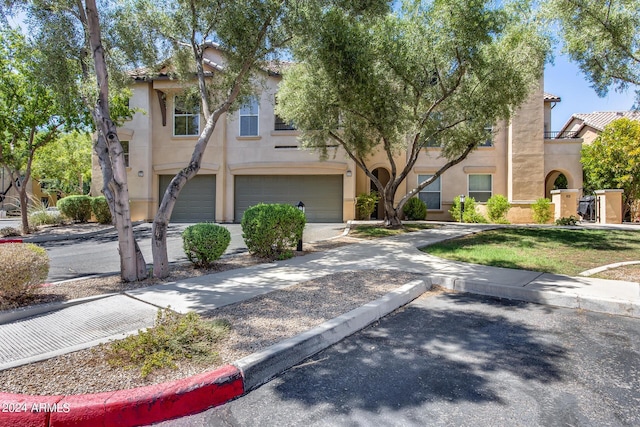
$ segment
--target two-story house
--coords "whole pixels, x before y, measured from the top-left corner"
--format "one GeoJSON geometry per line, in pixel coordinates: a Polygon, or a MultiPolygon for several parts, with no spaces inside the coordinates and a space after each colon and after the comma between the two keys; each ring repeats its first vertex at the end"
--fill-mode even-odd
{"type": "MultiPolygon", "coordinates": [[[[338,146],[327,161],[320,161],[317,153],[300,148],[297,131],[274,114],[277,90],[281,77],[277,70],[265,70],[260,90],[250,102],[220,120],[210,140],[198,175],[187,184],[180,194],[171,219],[175,222],[215,221],[220,222],[239,222],[248,207],[260,202],[297,204],[301,200],[305,205],[309,222],[342,222],[355,218],[355,196],[372,190],[370,180],[338,146]]],[[[515,222],[531,222],[529,205],[538,198],[548,196],[556,178],[562,173],[567,179],[569,188],[581,188],[580,143],[575,140],[545,138],[545,130],[550,128],[551,105],[561,100],[538,89],[515,114],[509,123],[498,123],[493,137],[423,191],[419,196],[429,204],[428,219],[451,220],[448,210],[455,196],[465,194],[483,203],[493,194],[504,194],[514,205],[509,218],[515,222]]],[[[138,78],[132,81],[130,105],[144,110],[118,130],[125,149],[133,220],[150,220],[155,215],[161,198],[173,175],[187,164],[204,120],[197,105],[189,105],[182,96],[183,84],[164,75],[152,79],[138,78]]],[[[439,158],[439,148],[433,147],[425,150],[406,182],[405,192],[415,188],[419,181],[434,173],[446,160],[439,158]]],[[[389,177],[389,166],[381,153],[371,156],[370,166],[383,181],[389,177]]],[[[221,52],[211,47],[206,54],[208,64],[223,64],[221,52]]],[[[94,195],[101,188],[99,167],[94,160],[93,187],[94,195]]]]}

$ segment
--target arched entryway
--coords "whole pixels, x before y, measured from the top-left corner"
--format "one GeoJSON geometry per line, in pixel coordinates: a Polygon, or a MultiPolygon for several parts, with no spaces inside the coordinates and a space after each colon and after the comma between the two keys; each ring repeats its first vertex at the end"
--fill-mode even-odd
{"type": "Polygon", "coordinates": [[[575,188],[573,180],[570,174],[563,171],[555,170],[550,172],[547,176],[545,180],[545,197],[551,200],[551,191],[561,189],[568,189],[575,188]]]}
{"type": "MultiPolygon", "coordinates": [[[[390,177],[389,171],[384,168],[380,167],[373,170],[372,174],[381,182],[382,186],[386,186],[389,181],[390,177]]],[[[372,216],[373,219],[384,220],[385,216],[383,201],[379,201],[376,210],[372,216]]],[[[376,185],[371,180],[370,185],[370,191],[378,191],[376,185]]]]}

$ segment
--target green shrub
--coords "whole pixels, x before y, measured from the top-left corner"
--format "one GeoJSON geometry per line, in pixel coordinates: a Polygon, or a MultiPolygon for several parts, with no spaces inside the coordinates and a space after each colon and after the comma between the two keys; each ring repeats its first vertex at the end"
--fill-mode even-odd
{"type": "Polygon", "coordinates": [[[547,198],[539,198],[531,207],[533,211],[533,218],[535,222],[539,224],[543,224],[547,223],[551,220],[552,216],[551,207],[551,201],[547,198]]]}
{"type": "Polygon", "coordinates": [[[183,316],[168,309],[159,309],[154,327],[145,330],[119,341],[112,342],[106,349],[106,360],[112,366],[120,366],[126,369],[139,368],[143,378],[147,377],[154,369],[169,368],[176,368],[176,361],[191,359],[202,362],[214,362],[218,355],[214,350],[214,346],[227,335],[230,328],[229,322],[224,320],[208,321],[192,311],[183,316]]]}
{"type": "Polygon", "coordinates": [[[68,196],[58,201],[57,206],[63,214],[72,220],[83,223],[90,221],[92,209],[91,197],[84,195],[71,195],[73,196],[68,196]]]}
{"type": "MultiPolygon", "coordinates": [[[[476,203],[474,197],[465,197],[465,207],[463,217],[463,222],[468,223],[488,223],[487,219],[481,214],[476,211],[476,203]]],[[[457,196],[454,198],[454,202],[449,212],[452,217],[455,221],[460,222],[460,213],[461,209],[460,202],[460,198],[461,197],[457,196]]]]}
{"type": "Polygon", "coordinates": [[[0,306],[9,307],[20,305],[23,302],[27,301],[36,293],[40,290],[40,286],[45,280],[49,271],[49,257],[44,249],[34,244],[12,243],[0,244],[0,297],[0,306]]]}
{"type": "Polygon", "coordinates": [[[230,232],[226,228],[216,224],[208,223],[202,223],[193,225],[187,227],[182,234],[183,242],[183,248],[188,259],[198,267],[208,267],[215,261],[220,258],[229,245],[231,240],[230,232]]]}
{"type": "Polygon", "coordinates": [[[427,215],[427,206],[423,201],[416,197],[412,197],[407,201],[403,207],[403,212],[405,216],[408,220],[425,220],[427,215]]]}
{"type": "Polygon", "coordinates": [[[0,229],[0,237],[17,237],[21,235],[20,231],[18,229],[11,227],[5,227],[0,229]]]}
{"type": "Polygon", "coordinates": [[[488,199],[487,204],[487,213],[490,221],[500,223],[509,223],[506,219],[506,215],[511,207],[511,205],[506,197],[502,195],[498,194],[493,196],[488,199]]]}
{"type": "Polygon", "coordinates": [[[369,194],[363,193],[357,196],[356,201],[356,212],[358,220],[368,220],[371,216],[375,209],[379,200],[378,192],[373,191],[369,194]]]}
{"type": "Polygon", "coordinates": [[[97,221],[101,224],[112,224],[112,219],[111,212],[108,205],[106,198],[103,196],[99,196],[91,198],[91,208],[94,215],[97,221]]]}
{"type": "Polygon", "coordinates": [[[579,220],[578,218],[572,215],[569,217],[563,217],[556,220],[555,223],[556,225],[567,226],[576,226],[579,220]]]}
{"type": "Polygon", "coordinates": [[[302,237],[306,219],[304,213],[292,205],[284,204],[259,204],[246,209],[241,222],[244,240],[250,253],[261,257],[274,258],[283,258],[292,256],[292,249],[302,237]]]}

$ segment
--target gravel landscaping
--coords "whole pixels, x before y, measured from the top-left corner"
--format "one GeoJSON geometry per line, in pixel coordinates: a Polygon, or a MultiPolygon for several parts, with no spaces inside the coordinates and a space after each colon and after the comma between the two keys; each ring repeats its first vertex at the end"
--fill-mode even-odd
{"type": "Polygon", "coordinates": [[[310,329],[328,320],[378,298],[390,291],[422,276],[394,271],[365,271],[341,273],[305,282],[240,303],[220,308],[211,313],[210,318],[225,318],[232,325],[230,333],[217,349],[219,356],[217,364],[201,365],[189,361],[178,363],[178,369],[165,369],[155,372],[143,379],[138,371],[111,367],[104,359],[104,347],[100,346],[0,372],[0,391],[6,392],[47,395],[92,393],[137,387],[169,381],[194,375],[232,362],[263,348],[310,329]]]}

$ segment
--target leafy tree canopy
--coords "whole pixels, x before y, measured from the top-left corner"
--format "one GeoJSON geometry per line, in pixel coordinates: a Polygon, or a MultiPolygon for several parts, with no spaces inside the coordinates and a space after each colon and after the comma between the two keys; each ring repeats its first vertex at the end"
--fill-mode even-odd
{"type": "Polygon", "coordinates": [[[405,1],[395,14],[355,16],[337,8],[325,7],[306,22],[308,30],[295,40],[293,51],[297,64],[286,73],[278,95],[277,113],[284,119],[295,123],[306,146],[316,148],[325,158],[331,145],[339,144],[376,184],[386,207],[387,218],[394,224],[405,201],[451,166],[465,158],[479,143],[487,139],[486,126],[510,117],[514,109],[524,101],[539,81],[549,48],[548,39],[538,31],[527,1],[504,3],[499,7],[492,3],[479,0],[453,0],[449,1],[405,1]],[[391,207],[396,190],[415,164],[422,149],[433,142],[442,147],[442,156],[451,161],[432,178],[410,193],[395,207],[391,207]],[[378,149],[385,151],[391,167],[391,179],[385,189],[368,169],[367,158],[378,149]],[[407,150],[407,163],[398,165],[395,156],[407,150]]]}
{"type": "Polygon", "coordinates": [[[585,189],[597,190],[606,189],[624,189],[625,214],[634,201],[640,199],[640,122],[626,118],[621,118],[607,125],[599,137],[592,144],[583,146],[582,160],[585,177],[585,189]]]}
{"type": "Polygon", "coordinates": [[[48,190],[62,195],[77,194],[83,194],[91,179],[92,156],[92,145],[91,136],[87,133],[76,132],[62,134],[52,143],[41,148],[35,157],[33,165],[33,173],[48,190]]]}
{"type": "MultiPolygon", "coordinates": [[[[622,92],[632,86],[640,87],[640,13],[640,3],[636,0],[548,0],[544,8],[550,19],[558,20],[561,30],[561,36],[564,41],[564,50],[572,60],[577,62],[599,95],[604,96],[611,87],[622,92]]],[[[636,105],[640,108],[640,88],[636,92],[636,105]]]]}

